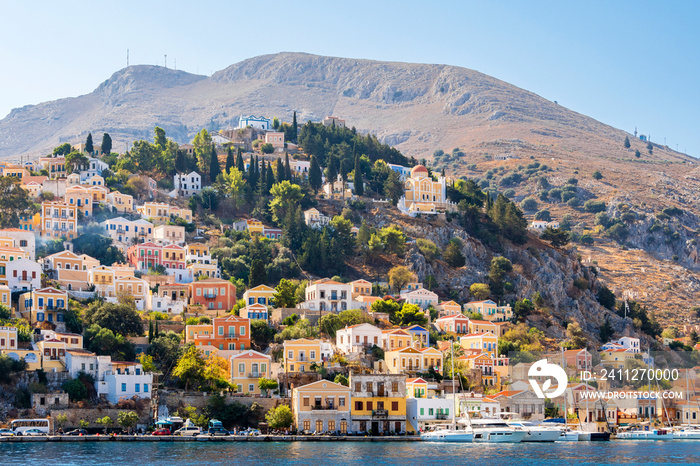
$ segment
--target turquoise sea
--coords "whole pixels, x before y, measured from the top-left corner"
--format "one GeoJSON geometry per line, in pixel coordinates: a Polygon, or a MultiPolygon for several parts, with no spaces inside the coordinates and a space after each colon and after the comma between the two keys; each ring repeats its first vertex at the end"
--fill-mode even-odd
{"type": "Polygon", "coordinates": [[[507,464],[548,465],[657,464],[700,464],[700,441],[641,442],[613,441],[596,443],[512,444],[447,444],[415,442],[305,442],[286,443],[266,442],[114,442],[58,443],[51,442],[29,443],[0,443],[0,465],[121,465],[189,465],[252,464],[263,465],[312,464],[316,466],[354,464],[377,465],[397,465],[472,464],[498,466],[507,464]]]}

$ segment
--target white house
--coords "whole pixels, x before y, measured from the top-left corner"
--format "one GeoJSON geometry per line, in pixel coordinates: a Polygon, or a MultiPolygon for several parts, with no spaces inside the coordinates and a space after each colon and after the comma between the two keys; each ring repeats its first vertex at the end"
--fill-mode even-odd
{"type": "Polygon", "coordinates": [[[84,349],[75,348],[73,349],[66,349],[65,354],[65,363],[66,369],[72,378],[77,378],[79,373],[83,372],[87,374],[92,375],[97,381],[99,377],[98,370],[98,358],[95,353],[89,351],[84,349]]]}
{"type": "Polygon", "coordinates": [[[86,183],[95,176],[101,176],[103,171],[104,170],[109,168],[109,165],[101,160],[93,157],[89,157],[87,165],[82,165],[79,167],[80,181],[82,185],[86,183]]]}
{"type": "Polygon", "coordinates": [[[149,241],[153,239],[153,224],[143,219],[133,220],[129,220],[123,217],[116,217],[99,223],[105,230],[106,234],[112,238],[116,242],[120,242],[126,244],[139,242],[137,240],[143,239],[145,241],[149,241]]]}
{"type": "Polygon", "coordinates": [[[249,126],[260,129],[265,130],[272,130],[272,124],[271,120],[262,116],[257,117],[252,115],[246,116],[241,115],[239,120],[239,124],[238,129],[243,129],[249,126]]]}
{"type": "Polygon", "coordinates": [[[0,230],[0,240],[5,239],[9,239],[13,241],[12,247],[20,248],[28,254],[30,260],[35,260],[36,242],[35,232],[16,228],[7,228],[9,229],[0,230]]]}
{"type": "Polygon", "coordinates": [[[151,399],[153,377],[152,373],[145,373],[141,364],[132,362],[110,362],[110,369],[104,372],[103,379],[96,382],[98,395],[104,395],[110,403],[117,403],[121,399],[130,399],[134,397],[147,399],[151,399]]]}
{"type": "Polygon", "coordinates": [[[314,311],[315,310],[339,312],[353,308],[352,293],[352,289],[351,285],[334,281],[326,278],[315,281],[306,287],[306,301],[297,306],[314,311]]]}
{"type": "Polygon", "coordinates": [[[387,166],[392,170],[398,174],[401,181],[405,181],[406,178],[410,176],[411,168],[396,164],[392,164],[388,163],[387,166]]]}
{"type": "Polygon", "coordinates": [[[428,398],[420,398],[406,397],[406,413],[407,421],[413,428],[417,432],[427,425],[434,423],[450,423],[455,414],[455,404],[453,398],[440,398],[436,397],[428,398]]]}
{"type": "Polygon", "coordinates": [[[6,262],[6,270],[5,270],[8,287],[13,291],[27,291],[32,288],[36,289],[41,288],[41,276],[42,270],[40,265],[36,262],[32,260],[22,258],[12,261],[6,262]]]}
{"type": "Polygon", "coordinates": [[[382,330],[368,323],[363,323],[339,329],[336,333],[336,346],[345,354],[361,352],[375,345],[381,347],[382,335],[382,330]]]}
{"type": "Polygon", "coordinates": [[[533,220],[527,228],[534,231],[543,231],[547,228],[555,229],[559,228],[559,222],[551,221],[533,220]]]}
{"type": "Polygon", "coordinates": [[[631,352],[636,354],[640,352],[640,339],[631,337],[623,337],[619,339],[611,341],[610,343],[617,344],[622,348],[626,350],[631,350],[631,352]]]}
{"type": "Polygon", "coordinates": [[[314,208],[311,208],[304,211],[305,224],[313,228],[317,228],[321,229],[330,222],[330,218],[314,208]]]}
{"type": "Polygon", "coordinates": [[[427,309],[431,305],[435,308],[438,304],[438,295],[435,293],[424,288],[420,288],[415,290],[407,291],[401,291],[400,297],[410,304],[414,304],[418,305],[422,309],[427,309]]]}
{"type": "Polygon", "coordinates": [[[201,175],[194,171],[187,174],[176,173],[174,176],[174,186],[177,196],[189,197],[200,192],[201,190],[201,175]]]}

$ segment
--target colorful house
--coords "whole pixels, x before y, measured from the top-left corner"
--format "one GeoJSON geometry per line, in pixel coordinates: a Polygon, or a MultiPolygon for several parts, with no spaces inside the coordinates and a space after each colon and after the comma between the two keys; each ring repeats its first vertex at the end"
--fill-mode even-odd
{"type": "Polygon", "coordinates": [[[259,285],[255,287],[248,290],[243,294],[243,298],[245,302],[248,306],[255,304],[261,304],[267,306],[272,306],[274,303],[274,296],[276,292],[275,289],[265,285],[259,285]]]}
{"type": "Polygon", "coordinates": [[[55,323],[64,322],[64,313],[67,308],[68,301],[67,292],[50,287],[41,289],[38,289],[22,294],[19,299],[19,308],[20,316],[28,320],[31,325],[45,321],[55,323]]]}
{"type": "Polygon", "coordinates": [[[351,395],[349,387],[325,380],[321,380],[299,387],[292,388],[292,410],[294,418],[294,424],[297,430],[309,433],[314,432],[330,432],[343,434],[347,433],[351,420],[351,395]]]}
{"type": "Polygon", "coordinates": [[[255,303],[247,306],[239,311],[242,318],[243,317],[250,319],[265,320],[267,321],[269,318],[269,313],[267,305],[255,303]]]}
{"type": "Polygon", "coordinates": [[[451,301],[444,301],[435,306],[436,310],[438,310],[438,317],[440,318],[448,316],[458,315],[462,315],[462,308],[459,304],[454,301],[450,300],[451,301]]]}
{"type": "MultiPolygon", "coordinates": [[[[200,333],[194,332],[192,336],[193,343],[198,347],[210,345],[221,350],[243,350],[250,349],[250,320],[245,318],[233,315],[229,315],[224,317],[217,317],[212,319],[212,324],[204,331],[209,333],[202,333],[198,325],[195,330],[200,330],[200,333]]],[[[190,326],[187,326],[186,331],[189,339],[190,326]]]]}
{"type": "Polygon", "coordinates": [[[322,345],[321,340],[302,339],[286,340],[283,345],[284,349],[284,370],[288,373],[295,373],[311,371],[311,364],[321,365],[323,362],[321,349],[322,345]]]}
{"type": "Polygon", "coordinates": [[[238,393],[247,393],[253,395],[262,394],[257,382],[262,378],[271,378],[271,360],[270,356],[249,349],[238,354],[231,356],[229,361],[230,365],[231,383],[235,386],[238,393]]]}
{"type": "Polygon", "coordinates": [[[382,331],[382,343],[381,347],[386,351],[392,351],[394,350],[413,346],[413,337],[407,330],[397,328],[382,331]]]}
{"type": "Polygon", "coordinates": [[[201,305],[210,310],[219,310],[227,312],[231,310],[236,303],[236,290],[234,285],[229,281],[218,278],[209,278],[207,279],[195,281],[189,284],[190,290],[190,304],[201,305]]]}
{"type": "Polygon", "coordinates": [[[454,333],[460,335],[469,333],[469,318],[460,313],[459,314],[451,315],[439,318],[434,323],[444,332],[454,333]]]}
{"type": "Polygon", "coordinates": [[[149,241],[144,243],[134,245],[127,249],[127,256],[128,262],[138,270],[144,272],[162,265],[162,246],[161,246],[149,241]]]}
{"type": "Polygon", "coordinates": [[[486,300],[482,301],[474,301],[464,304],[464,314],[468,313],[481,314],[484,320],[491,322],[498,322],[511,321],[513,317],[512,308],[508,305],[500,306],[492,300],[486,300]]]}
{"type": "Polygon", "coordinates": [[[466,350],[479,350],[486,353],[495,358],[497,356],[498,344],[498,338],[492,332],[482,333],[470,334],[460,337],[460,346],[466,350]]]}
{"type": "Polygon", "coordinates": [[[349,381],[352,402],[351,409],[351,430],[355,432],[371,433],[374,435],[406,432],[406,391],[405,374],[356,374],[352,373],[349,381]]]}

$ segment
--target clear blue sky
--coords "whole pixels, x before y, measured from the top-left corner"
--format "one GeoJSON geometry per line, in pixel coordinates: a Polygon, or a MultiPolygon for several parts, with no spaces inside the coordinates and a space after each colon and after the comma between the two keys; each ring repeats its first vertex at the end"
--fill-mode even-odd
{"type": "Polygon", "coordinates": [[[231,64],[258,55],[292,50],[323,55],[396,61],[451,64],[478,70],[533,92],[623,130],[651,134],[653,140],[700,157],[700,139],[695,111],[700,108],[700,92],[697,88],[700,74],[700,2],[602,1],[494,1],[484,2],[366,1],[340,2],[318,1],[219,2],[174,0],[160,3],[145,1],[33,1],[0,0],[0,119],[15,107],[88,93],[126,63],[126,50],[130,48],[130,64],[163,64],[166,53],[169,67],[208,75],[231,64]]]}

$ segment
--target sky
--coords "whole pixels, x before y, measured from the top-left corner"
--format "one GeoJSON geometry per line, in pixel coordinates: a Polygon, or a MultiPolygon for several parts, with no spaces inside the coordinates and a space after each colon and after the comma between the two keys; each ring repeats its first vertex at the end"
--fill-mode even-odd
{"type": "Polygon", "coordinates": [[[185,1],[32,1],[0,0],[0,118],[4,118],[12,108],[89,93],[125,65],[128,48],[130,64],[164,65],[166,54],[168,67],[206,75],[253,56],[286,51],[390,61],[449,64],[473,69],[510,83],[624,131],[650,135],[653,141],[700,157],[700,133],[695,126],[700,102],[697,86],[700,69],[700,2],[694,1],[504,1],[367,1],[337,2],[306,0],[297,2],[185,1]]]}

